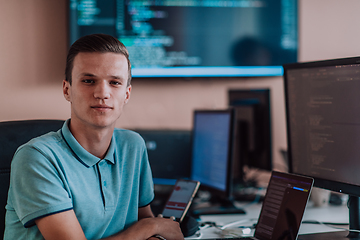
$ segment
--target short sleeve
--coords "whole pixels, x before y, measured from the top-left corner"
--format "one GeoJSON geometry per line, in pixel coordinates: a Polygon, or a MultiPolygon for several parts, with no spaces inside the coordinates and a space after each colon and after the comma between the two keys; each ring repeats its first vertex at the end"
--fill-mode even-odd
{"type": "Polygon", "coordinates": [[[72,204],[70,192],[66,186],[65,177],[61,170],[61,166],[57,163],[55,157],[51,157],[41,150],[31,146],[27,145],[22,147],[15,153],[11,167],[11,183],[9,191],[9,199],[19,218],[23,225],[27,227],[34,225],[34,220],[44,216],[72,209],[72,204]]]}

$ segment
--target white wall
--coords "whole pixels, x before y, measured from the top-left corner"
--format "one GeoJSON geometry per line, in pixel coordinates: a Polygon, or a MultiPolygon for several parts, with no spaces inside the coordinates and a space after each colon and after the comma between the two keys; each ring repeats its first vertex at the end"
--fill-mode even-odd
{"type": "Polygon", "coordinates": [[[299,0],[299,61],[308,61],[356,56],[360,56],[360,40],[359,42],[360,33],[358,23],[358,17],[360,6],[360,1],[356,0],[299,0]]]}

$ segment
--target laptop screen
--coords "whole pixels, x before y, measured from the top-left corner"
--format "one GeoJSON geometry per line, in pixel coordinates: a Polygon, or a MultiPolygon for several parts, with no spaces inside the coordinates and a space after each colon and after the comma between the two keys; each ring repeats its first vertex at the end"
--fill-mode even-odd
{"type": "Polygon", "coordinates": [[[259,239],[272,239],[295,240],[298,234],[299,229],[305,209],[311,190],[313,183],[313,179],[311,178],[297,175],[273,171],[270,179],[257,225],[254,236],[259,239]]]}

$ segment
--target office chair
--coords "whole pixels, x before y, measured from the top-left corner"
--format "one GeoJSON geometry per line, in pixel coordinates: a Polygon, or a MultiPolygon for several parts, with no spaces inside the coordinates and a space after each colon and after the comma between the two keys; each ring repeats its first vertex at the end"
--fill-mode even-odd
{"type": "Polygon", "coordinates": [[[55,131],[59,130],[62,126],[64,122],[63,120],[26,120],[22,121],[14,121],[0,122],[0,238],[3,236],[5,227],[5,207],[7,202],[7,198],[10,179],[10,167],[12,158],[17,148],[21,145],[27,142],[31,139],[51,131],[55,131]]]}

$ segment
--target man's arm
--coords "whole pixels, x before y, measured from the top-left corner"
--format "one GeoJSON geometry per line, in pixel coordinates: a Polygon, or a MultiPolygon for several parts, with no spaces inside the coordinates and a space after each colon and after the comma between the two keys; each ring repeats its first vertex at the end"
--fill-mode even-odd
{"type": "MultiPolygon", "coordinates": [[[[113,236],[103,239],[110,240],[145,240],[156,234],[163,236],[169,240],[179,240],[183,238],[179,225],[177,222],[167,219],[156,217],[158,218],[151,217],[148,215],[150,210],[152,217],[153,215],[149,206],[139,209],[139,216],[141,215],[144,217],[127,229],[113,236]]],[[[87,240],[81,227],[73,210],[69,210],[61,213],[54,214],[35,220],[35,222],[41,233],[46,240],[60,240],[64,239],[73,240],[87,240]]]]}
{"type": "Polygon", "coordinates": [[[71,239],[86,240],[84,233],[73,210],[70,210],[54,214],[35,220],[35,222],[41,233],[46,240],[71,239]]]}
{"type": "Polygon", "coordinates": [[[152,211],[150,205],[147,205],[147,206],[139,208],[138,211],[138,218],[139,220],[145,218],[153,218],[154,216],[152,211]]]}

